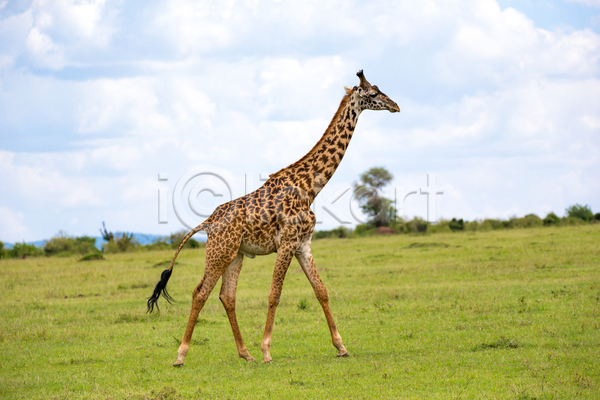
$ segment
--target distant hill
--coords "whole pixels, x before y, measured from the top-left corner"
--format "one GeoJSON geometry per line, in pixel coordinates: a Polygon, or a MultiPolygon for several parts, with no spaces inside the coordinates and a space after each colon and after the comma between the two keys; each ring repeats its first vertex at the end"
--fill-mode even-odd
{"type": "MultiPolygon", "coordinates": [[[[151,234],[137,233],[132,233],[133,236],[139,244],[144,245],[151,244],[161,239],[167,238],[169,236],[151,234]]],[[[95,245],[97,249],[101,249],[103,243],[106,243],[102,237],[96,236],[92,236],[96,241],[95,245]]],[[[41,240],[29,242],[25,242],[28,244],[32,244],[40,248],[44,246],[48,240],[41,240]]],[[[115,237],[119,237],[126,233],[131,233],[129,232],[114,232],[115,237]]],[[[5,248],[12,248],[15,243],[10,243],[4,242],[5,248]]],[[[206,241],[206,238],[194,238],[194,240],[202,241],[206,241]]]]}
{"type": "MultiPolygon", "coordinates": [[[[157,235],[140,233],[131,233],[138,243],[142,245],[152,244],[153,243],[160,239],[164,238],[166,236],[161,235],[157,235]]],[[[114,232],[115,239],[116,238],[121,237],[124,233],[130,234],[130,232],[114,232]]],[[[106,242],[101,238],[100,239],[101,243],[102,243],[106,242]]],[[[98,241],[97,244],[95,245],[98,245],[98,241]]]]}
{"type": "MultiPolygon", "coordinates": [[[[29,242],[25,242],[28,244],[32,244],[38,247],[42,247],[46,244],[47,240],[38,240],[40,241],[29,242]]],[[[13,247],[14,243],[4,242],[4,247],[9,249],[13,247]]],[[[17,243],[21,243],[23,242],[19,242],[17,243]]]]}
{"type": "MultiPolygon", "coordinates": [[[[151,244],[161,239],[169,238],[167,237],[169,236],[138,233],[132,233],[135,238],[139,244],[144,245],[151,244]]],[[[130,232],[114,232],[115,237],[119,237],[126,233],[130,232]]],[[[193,240],[205,242],[206,238],[199,237],[201,238],[194,237],[193,240]]],[[[101,242],[105,241],[100,238],[101,242]]]]}

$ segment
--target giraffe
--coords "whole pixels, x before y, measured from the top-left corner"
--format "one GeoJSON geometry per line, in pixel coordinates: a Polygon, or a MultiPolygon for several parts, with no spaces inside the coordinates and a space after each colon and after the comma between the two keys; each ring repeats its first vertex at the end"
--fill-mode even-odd
{"type": "Polygon", "coordinates": [[[205,272],[198,286],[193,290],[190,316],[174,366],[183,366],[189,347],[198,316],[219,278],[222,282],[219,297],[224,307],[232,329],[239,356],[248,361],[254,361],[243,341],[236,317],[235,305],[237,284],[244,257],[253,258],[257,255],[277,254],[268,301],[267,317],[261,344],[264,362],[272,362],[270,351],[275,312],[280,300],[283,282],[292,258],[296,258],[309,281],[323,310],[338,357],[349,356],[333,318],[326,289],[318,274],[311,251],[311,241],[316,219],[310,207],[315,198],[335,172],[343,157],[351,139],[360,113],[367,109],[400,112],[398,105],[373,85],[368,82],[361,69],[357,74],[360,80],[359,86],[344,88],[346,92],[334,117],[323,135],[314,147],[301,159],[271,175],[261,188],[244,196],[218,206],[210,217],[193,229],[184,237],[175,254],[169,268],[162,272],[161,277],[147,303],[148,312],[152,312],[161,294],[168,301],[172,300],[166,288],[176,258],[185,243],[197,232],[204,231],[207,235],[205,272]]]}

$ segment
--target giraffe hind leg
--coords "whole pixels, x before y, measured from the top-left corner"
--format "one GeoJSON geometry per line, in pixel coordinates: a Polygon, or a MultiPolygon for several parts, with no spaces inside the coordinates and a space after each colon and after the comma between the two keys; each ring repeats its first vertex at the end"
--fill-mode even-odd
{"type": "Polygon", "coordinates": [[[178,356],[173,366],[183,366],[185,358],[189,350],[192,336],[199,314],[218,280],[224,273],[237,256],[237,251],[241,241],[241,230],[239,221],[235,220],[224,229],[218,232],[209,235],[206,248],[206,265],[204,274],[202,280],[193,292],[192,299],[192,306],[188,322],[181,345],[178,350],[178,356]]]}
{"type": "Polygon", "coordinates": [[[225,309],[229,319],[239,356],[250,362],[255,361],[248,351],[244,343],[237,320],[235,307],[236,303],[236,293],[238,278],[241,271],[243,260],[243,255],[239,252],[234,260],[225,271],[222,276],[222,283],[219,297],[225,309]]]}

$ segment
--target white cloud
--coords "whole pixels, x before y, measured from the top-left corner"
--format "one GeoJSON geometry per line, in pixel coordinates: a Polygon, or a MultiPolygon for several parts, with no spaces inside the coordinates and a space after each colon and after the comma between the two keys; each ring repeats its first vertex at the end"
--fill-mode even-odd
{"type": "Polygon", "coordinates": [[[13,242],[21,241],[25,238],[32,237],[29,231],[23,224],[23,214],[19,212],[15,212],[8,208],[0,205],[0,236],[2,241],[13,242]]]}
{"type": "Polygon", "coordinates": [[[69,44],[78,41],[85,41],[87,45],[92,45],[103,46],[107,44],[113,29],[106,23],[111,21],[110,17],[105,15],[104,10],[105,4],[105,0],[86,0],[82,1],[66,0],[35,0],[32,4],[31,8],[34,16],[34,23],[37,28],[47,32],[65,44],[69,44]]]}
{"type": "Polygon", "coordinates": [[[175,0],[167,3],[157,8],[156,17],[153,23],[157,28],[170,36],[172,43],[179,52],[186,54],[196,51],[205,51],[224,47],[231,43],[233,36],[232,30],[235,26],[235,21],[230,20],[232,10],[235,5],[235,1],[201,2],[185,0],[175,0]],[[234,24],[227,23],[228,20],[234,24]]]}
{"type": "Polygon", "coordinates": [[[63,207],[79,206],[83,205],[96,206],[103,203],[102,199],[96,194],[92,182],[84,177],[69,176],[68,172],[71,166],[78,164],[78,156],[73,157],[74,161],[68,160],[70,154],[36,154],[18,155],[10,152],[0,151],[0,165],[4,173],[0,180],[3,187],[7,188],[13,198],[21,198],[41,204],[51,204],[63,207]]]}
{"type": "Polygon", "coordinates": [[[501,11],[497,3],[489,1],[474,2],[471,13],[467,13],[466,18],[458,27],[452,45],[459,53],[484,61],[501,58],[521,53],[527,48],[531,48],[538,40],[538,35],[531,20],[527,19],[524,15],[511,8],[501,11]]]}
{"type": "Polygon", "coordinates": [[[600,118],[590,115],[586,115],[580,118],[580,120],[590,129],[595,130],[600,130],[600,118]]]}
{"type": "MultiPolygon", "coordinates": [[[[34,1],[29,10],[0,19],[0,119],[2,184],[12,191],[4,206],[21,214],[23,227],[38,219],[52,235],[64,221],[77,220],[77,228],[91,235],[102,217],[119,223],[113,230],[176,230],[156,224],[156,172],[170,172],[169,188],[189,168],[200,163],[221,167],[243,181],[243,173],[273,172],[292,163],[312,147],[329,123],[343,95],[342,85],[356,85],[355,71],[363,67],[369,80],[397,101],[403,111],[399,114],[364,112],[345,160],[331,184],[351,183],[359,173],[374,165],[387,165],[404,184],[421,182],[428,171],[438,172],[450,189],[440,200],[442,215],[469,218],[562,209],[571,202],[589,202],[600,197],[598,175],[600,87],[600,36],[591,30],[548,31],[537,28],[529,16],[490,0],[355,3],[342,1],[293,3],[263,1],[214,3],[179,0],[135,5],[97,1],[34,1]]],[[[422,195],[409,201],[422,205],[422,195]]]]}
{"type": "Polygon", "coordinates": [[[94,52],[107,47],[110,43],[114,29],[114,13],[105,13],[105,0],[74,1],[70,0],[51,1],[47,0],[34,0],[26,11],[8,16],[0,21],[0,42],[4,42],[0,52],[10,54],[13,58],[23,54],[28,55],[31,66],[38,68],[47,68],[53,70],[60,70],[69,65],[76,65],[89,58],[94,56],[94,52]]]}
{"type": "Polygon", "coordinates": [[[554,34],[550,34],[546,33],[546,42],[552,47],[541,53],[541,59],[545,68],[549,73],[556,74],[563,74],[569,76],[577,76],[586,77],[597,76],[600,71],[600,36],[589,30],[576,31],[568,35],[554,34]]]}
{"type": "Polygon", "coordinates": [[[566,1],[573,2],[584,4],[588,6],[599,8],[600,8],[600,0],[568,0],[566,1]]]}
{"type": "Polygon", "coordinates": [[[535,27],[532,21],[522,14],[511,8],[501,11],[495,2],[484,1],[474,7],[472,15],[467,14],[457,27],[448,47],[441,49],[437,59],[441,66],[442,76],[446,84],[472,85],[475,81],[480,87],[492,85],[499,88],[554,75],[558,76],[587,78],[595,76],[600,72],[600,36],[590,30],[575,31],[570,33],[546,31],[535,27]]]}
{"type": "Polygon", "coordinates": [[[59,70],[63,68],[65,64],[63,51],[58,46],[54,44],[51,38],[47,34],[40,32],[38,28],[34,27],[30,31],[26,41],[27,47],[35,60],[36,66],[59,70]]]}
{"type": "Polygon", "coordinates": [[[121,135],[128,134],[149,119],[160,126],[160,116],[156,114],[156,106],[159,100],[153,90],[153,78],[135,78],[133,79],[103,79],[85,82],[80,86],[81,101],[78,107],[78,133],[87,133],[107,132],[112,130],[119,129],[121,135]]]}
{"type": "Polygon", "coordinates": [[[29,11],[16,15],[12,15],[0,20],[0,43],[3,43],[0,47],[0,52],[3,56],[2,58],[7,60],[10,59],[11,61],[21,53],[23,49],[32,25],[32,16],[30,11],[29,11]]]}
{"type": "Polygon", "coordinates": [[[215,105],[200,89],[202,85],[198,78],[193,76],[182,76],[180,77],[109,79],[102,79],[81,83],[78,87],[81,99],[78,106],[78,132],[85,134],[116,132],[120,135],[156,136],[172,135],[178,132],[201,128],[210,127],[210,116],[214,113],[215,105]]]}

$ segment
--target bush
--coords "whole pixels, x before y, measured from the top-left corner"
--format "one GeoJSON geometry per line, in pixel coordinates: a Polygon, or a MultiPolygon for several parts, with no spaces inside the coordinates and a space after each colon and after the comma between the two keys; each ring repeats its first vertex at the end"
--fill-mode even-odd
{"type": "Polygon", "coordinates": [[[168,250],[172,249],[172,245],[165,240],[167,239],[162,238],[155,241],[151,244],[150,244],[144,246],[144,250],[152,251],[159,250],[168,250]]]}
{"type": "Polygon", "coordinates": [[[512,217],[508,219],[510,220],[491,220],[495,222],[493,222],[494,229],[511,229],[514,227],[514,223],[517,218],[516,217],[512,217]]]}
{"type": "Polygon", "coordinates": [[[97,252],[93,253],[91,253],[86,255],[79,259],[79,261],[88,261],[105,260],[105,259],[102,254],[103,253],[97,252]]]}
{"type": "MultiPolygon", "coordinates": [[[[159,250],[165,250],[172,249],[176,250],[179,246],[181,242],[188,232],[184,230],[180,231],[159,239],[150,244],[143,246],[144,250],[152,251],[159,250]]],[[[206,246],[206,242],[200,242],[196,240],[192,236],[186,243],[182,249],[191,249],[202,248],[206,246]]]]}
{"type": "Polygon", "coordinates": [[[578,204],[574,204],[576,205],[571,206],[566,209],[566,216],[573,218],[578,218],[582,220],[588,222],[590,221],[595,217],[592,211],[588,205],[582,206],[578,204]]]}
{"type": "Polygon", "coordinates": [[[546,226],[555,226],[560,224],[560,218],[553,212],[551,212],[547,214],[547,215],[543,220],[543,225],[546,226]]]}
{"type": "MultiPolygon", "coordinates": [[[[354,232],[354,236],[362,237],[371,235],[375,230],[376,229],[372,226],[368,224],[358,224],[355,229],[354,232]]],[[[313,236],[314,238],[314,233],[313,236]]]]}
{"type": "Polygon", "coordinates": [[[596,213],[594,216],[594,221],[600,221],[600,213],[596,213]]]}
{"type": "Polygon", "coordinates": [[[103,245],[103,250],[107,253],[113,253],[130,252],[135,250],[139,245],[137,241],[133,236],[133,234],[123,233],[121,236],[114,239],[103,245]]]}
{"type": "Polygon", "coordinates": [[[543,222],[541,218],[534,214],[529,214],[521,218],[517,218],[513,219],[513,225],[514,227],[523,228],[529,228],[541,226],[543,225],[543,222]]]}
{"type": "MultiPolygon", "coordinates": [[[[183,239],[189,232],[182,230],[172,234],[168,237],[167,241],[173,249],[177,249],[183,239]]],[[[201,247],[200,243],[192,237],[186,243],[182,249],[195,249],[201,247]]]]}
{"type": "Polygon", "coordinates": [[[508,220],[486,219],[482,221],[479,225],[478,230],[486,231],[493,230],[505,229],[509,229],[513,228],[515,219],[514,217],[508,220]]]}
{"type": "Polygon", "coordinates": [[[88,236],[74,237],[70,237],[60,231],[59,234],[48,241],[44,247],[44,252],[46,256],[63,256],[82,255],[97,252],[99,251],[95,248],[96,239],[88,236]]]}
{"type": "Polygon", "coordinates": [[[12,248],[7,250],[8,257],[15,258],[20,258],[35,257],[40,256],[44,254],[42,250],[36,246],[32,244],[28,244],[24,242],[20,243],[15,243],[12,248]]]}
{"type": "Polygon", "coordinates": [[[448,233],[452,232],[452,231],[449,225],[450,225],[451,221],[445,220],[441,220],[437,222],[437,223],[429,225],[428,230],[426,230],[430,233],[448,233]]]}
{"type": "Polygon", "coordinates": [[[581,225],[585,223],[585,221],[579,218],[573,217],[562,217],[560,221],[560,225],[565,226],[576,226],[581,225]]]}
{"type": "Polygon", "coordinates": [[[334,238],[348,238],[354,232],[350,229],[342,226],[328,231],[317,231],[313,232],[313,239],[334,238]]]}
{"type": "Polygon", "coordinates": [[[457,231],[461,231],[465,230],[465,225],[463,219],[456,220],[456,218],[454,218],[448,223],[448,227],[454,232],[457,231]]]}
{"type": "Polygon", "coordinates": [[[416,217],[411,221],[407,221],[398,225],[397,230],[404,233],[426,233],[430,224],[429,222],[420,218],[416,217]]]}
{"type": "Polygon", "coordinates": [[[480,223],[476,220],[473,221],[467,222],[465,224],[465,230],[468,231],[475,231],[480,230],[479,227],[480,223]]]}

